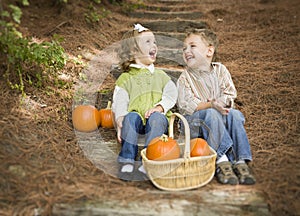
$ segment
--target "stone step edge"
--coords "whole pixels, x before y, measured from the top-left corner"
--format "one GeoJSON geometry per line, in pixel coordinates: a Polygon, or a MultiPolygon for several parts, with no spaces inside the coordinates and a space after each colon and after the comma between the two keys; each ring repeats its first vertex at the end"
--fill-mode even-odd
{"type": "MultiPolygon", "coordinates": [[[[174,67],[173,65],[165,66],[159,65],[155,68],[165,71],[168,75],[172,76],[172,78],[176,78],[177,79],[183,71],[184,70],[183,66],[179,67],[174,67]]],[[[121,74],[122,73],[118,67],[118,65],[112,65],[111,67],[110,74],[114,75],[112,76],[117,79],[121,74]]]]}
{"type": "MultiPolygon", "coordinates": [[[[237,186],[231,189],[227,186],[223,186],[223,188],[202,190],[192,190],[180,192],[172,192],[157,190],[153,190],[154,194],[176,194],[178,198],[171,199],[163,198],[152,200],[145,200],[141,203],[140,201],[122,202],[118,200],[112,200],[86,201],[79,201],[72,203],[55,203],[52,210],[53,215],[57,215],[61,216],[68,215],[78,216],[87,215],[166,215],[176,215],[180,216],[187,215],[222,215],[227,212],[233,215],[260,215],[262,216],[269,215],[268,205],[265,201],[262,193],[252,188],[246,188],[246,186],[237,186]],[[194,197],[192,196],[201,197],[201,202],[192,201],[189,197],[194,197]],[[183,195],[179,197],[180,193],[183,195]]],[[[152,193],[152,192],[148,190],[144,193],[152,193]]]]}
{"type": "Polygon", "coordinates": [[[146,15],[144,14],[150,15],[148,14],[163,15],[161,16],[166,15],[173,15],[171,14],[178,15],[182,15],[191,14],[189,15],[195,14],[199,14],[203,15],[203,13],[199,11],[171,11],[145,11],[141,10],[139,11],[135,11],[130,13],[131,15],[138,14],[142,14],[146,15]]]}

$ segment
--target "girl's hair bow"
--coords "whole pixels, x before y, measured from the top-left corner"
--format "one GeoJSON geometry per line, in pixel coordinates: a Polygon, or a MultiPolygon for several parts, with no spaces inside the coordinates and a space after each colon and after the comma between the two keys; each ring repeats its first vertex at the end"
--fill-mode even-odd
{"type": "Polygon", "coordinates": [[[139,33],[145,31],[150,30],[144,27],[140,24],[134,24],[134,30],[137,30],[139,33]]]}

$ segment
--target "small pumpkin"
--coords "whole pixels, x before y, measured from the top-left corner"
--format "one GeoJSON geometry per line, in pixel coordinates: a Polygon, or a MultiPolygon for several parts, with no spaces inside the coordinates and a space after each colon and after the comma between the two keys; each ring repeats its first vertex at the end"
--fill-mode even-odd
{"type": "Polygon", "coordinates": [[[160,137],[157,137],[151,140],[146,150],[146,157],[150,160],[158,160],[156,161],[170,160],[175,159],[180,157],[180,148],[176,140],[173,139],[164,134],[160,137]]]}
{"type": "Polygon", "coordinates": [[[89,105],[79,105],[73,110],[72,115],[72,120],[74,128],[79,131],[86,132],[90,132],[95,130],[99,127],[100,123],[100,117],[99,112],[95,106],[89,105]]]}
{"type": "Polygon", "coordinates": [[[103,128],[107,128],[111,129],[114,128],[113,117],[113,113],[111,107],[111,101],[108,101],[107,107],[104,109],[100,109],[99,114],[100,112],[100,115],[101,123],[100,123],[103,128]]]}
{"type": "Polygon", "coordinates": [[[190,152],[191,157],[203,156],[207,156],[210,155],[210,150],[209,146],[205,140],[201,138],[195,138],[190,141],[190,145],[191,153],[190,152]]]}

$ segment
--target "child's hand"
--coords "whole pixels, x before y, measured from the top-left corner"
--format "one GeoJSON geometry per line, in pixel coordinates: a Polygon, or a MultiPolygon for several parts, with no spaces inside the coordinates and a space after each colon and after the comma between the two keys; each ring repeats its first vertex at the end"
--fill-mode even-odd
{"type": "Polygon", "coordinates": [[[228,115],[228,114],[230,110],[229,108],[225,108],[222,103],[214,99],[212,101],[211,99],[212,108],[213,108],[217,110],[223,115],[228,115]]]}
{"type": "Polygon", "coordinates": [[[121,142],[121,132],[122,124],[124,117],[125,116],[121,116],[116,120],[117,128],[117,139],[120,144],[121,142]]]}
{"type": "Polygon", "coordinates": [[[145,117],[146,119],[149,118],[152,113],[157,112],[162,113],[164,111],[162,106],[158,105],[156,107],[152,108],[147,111],[146,110],[145,117]]]}

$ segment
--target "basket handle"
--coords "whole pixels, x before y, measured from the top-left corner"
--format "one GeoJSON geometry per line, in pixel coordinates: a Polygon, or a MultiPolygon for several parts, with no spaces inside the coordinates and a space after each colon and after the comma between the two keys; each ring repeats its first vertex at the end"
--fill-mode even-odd
{"type": "Polygon", "coordinates": [[[183,124],[184,124],[185,136],[185,141],[184,158],[186,159],[190,158],[190,132],[189,125],[185,117],[178,113],[172,113],[172,114],[169,121],[169,137],[174,138],[174,123],[175,117],[177,117],[182,120],[183,124]]]}

